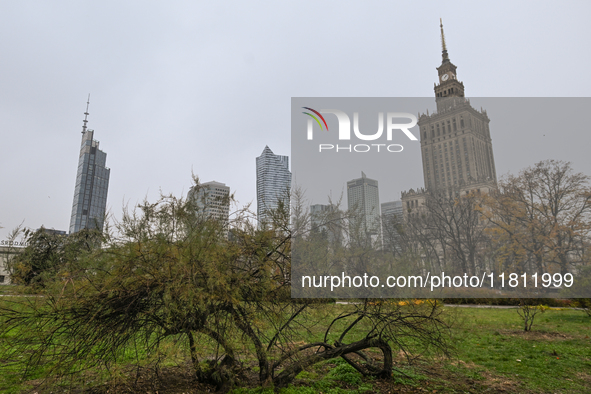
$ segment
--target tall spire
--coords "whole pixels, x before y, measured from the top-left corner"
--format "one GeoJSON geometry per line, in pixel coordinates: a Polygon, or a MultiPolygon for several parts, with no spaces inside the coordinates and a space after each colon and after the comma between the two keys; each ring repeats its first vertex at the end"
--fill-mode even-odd
{"type": "Polygon", "coordinates": [[[442,63],[446,63],[450,61],[448,55],[445,40],[444,32],[443,27],[442,20],[440,17],[441,40],[442,46],[442,63]]]}
{"type": "Polygon", "coordinates": [[[85,118],[83,121],[82,133],[85,133],[87,129],[87,124],[88,122],[87,117],[89,114],[88,110],[89,108],[89,103],[90,95],[89,93],[87,101],[87,105],[86,110],[84,114],[85,114],[85,118]]]}

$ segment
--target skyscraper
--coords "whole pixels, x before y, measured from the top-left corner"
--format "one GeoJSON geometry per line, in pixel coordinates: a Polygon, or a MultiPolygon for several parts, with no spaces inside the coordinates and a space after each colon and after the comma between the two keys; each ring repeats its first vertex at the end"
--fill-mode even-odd
{"type": "Polygon", "coordinates": [[[437,69],[439,81],[434,87],[437,107],[437,112],[433,114],[422,114],[418,120],[421,136],[421,149],[423,162],[424,182],[425,188],[429,191],[437,189],[453,188],[460,189],[479,183],[496,184],[496,172],[489,126],[490,121],[485,110],[478,111],[471,106],[469,100],[464,97],[464,84],[457,79],[456,66],[450,62],[447,51],[443,27],[441,23],[442,63],[437,69]]]}
{"type": "Polygon", "coordinates": [[[88,100],[82,131],[82,138],[75,189],[69,232],[71,234],[79,231],[85,228],[102,230],[105,216],[110,169],[106,167],[106,153],[100,150],[98,141],[93,140],[95,130],[87,129],[88,104],[88,100]]]}
{"type": "Polygon", "coordinates": [[[316,204],[310,206],[310,216],[311,232],[319,232],[326,231],[326,222],[329,221],[325,218],[334,210],[336,210],[336,207],[332,205],[316,204]]]}
{"type": "Polygon", "coordinates": [[[399,231],[404,219],[404,212],[402,201],[392,201],[390,202],[382,203],[381,206],[382,230],[384,249],[390,251],[400,251],[400,235],[399,231]]]}
{"type": "Polygon", "coordinates": [[[362,177],[347,182],[347,197],[348,209],[355,213],[353,219],[354,227],[366,234],[373,235],[379,234],[380,226],[380,210],[378,180],[368,179],[365,173],[361,172],[362,177]]]}
{"type": "Polygon", "coordinates": [[[403,208],[402,201],[394,201],[381,204],[381,213],[383,218],[392,218],[397,217],[401,221],[403,216],[403,208]]]}
{"type": "Polygon", "coordinates": [[[315,204],[310,206],[310,216],[311,234],[321,234],[325,235],[329,243],[334,245],[336,244],[341,245],[343,241],[343,222],[342,213],[336,205],[330,204],[325,205],[323,204],[315,204]]]}
{"type": "Polygon", "coordinates": [[[212,218],[223,221],[227,226],[229,215],[229,211],[230,199],[229,201],[230,188],[223,183],[213,181],[204,183],[191,188],[188,194],[190,198],[194,199],[198,210],[198,214],[208,218],[212,218]]]}
{"type": "Polygon", "coordinates": [[[269,211],[276,209],[281,200],[289,213],[290,202],[289,197],[291,186],[291,173],[289,170],[289,160],[288,156],[275,155],[267,145],[260,156],[256,158],[257,184],[257,217],[259,224],[268,223],[271,218],[269,211]]]}
{"type": "Polygon", "coordinates": [[[428,195],[465,193],[470,191],[487,192],[496,188],[497,178],[488,118],[486,110],[475,110],[464,96],[464,84],[457,79],[456,67],[449,59],[442,23],[440,23],[442,52],[442,64],[437,68],[439,81],[434,88],[437,110],[434,114],[420,114],[418,121],[420,132],[421,150],[424,181],[424,188],[402,192],[402,198],[405,215],[418,215],[418,211],[424,204],[428,195]]]}

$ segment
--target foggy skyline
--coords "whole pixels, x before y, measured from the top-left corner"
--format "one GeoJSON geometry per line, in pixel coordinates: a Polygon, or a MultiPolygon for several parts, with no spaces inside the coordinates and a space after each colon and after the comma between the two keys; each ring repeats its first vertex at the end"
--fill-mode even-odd
{"type": "MultiPolygon", "coordinates": [[[[557,8],[555,2],[447,2],[403,3],[367,2],[356,4],[303,2],[293,3],[173,3],[115,2],[93,3],[62,1],[49,3],[32,1],[0,4],[1,58],[0,114],[2,186],[0,196],[0,240],[22,221],[26,227],[67,230],[73,198],[81,131],[87,95],[91,93],[88,125],[108,156],[106,165],[112,170],[106,207],[118,219],[124,204],[135,205],[145,197],[154,202],[160,193],[187,194],[193,171],[203,182],[218,181],[230,186],[241,206],[250,203],[254,212],[256,203],[256,159],[267,145],[278,155],[290,155],[290,97],[433,97],[431,109],[435,108],[433,89],[441,59],[439,17],[443,18],[449,59],[458,67],[458,79],[464,82],[467,97],[588,97],[591,79],[587,69],[591,28],[586,22],[591,6],[585,1],[570,1],[557,8]]],[[[586,130],[569,130],[578,139],[566,138],[557,129],[555,134],[516,131],[509,135],[494,127],[495,116],[489,111],[498,177],[546,159],[570,159],[575,171],[591,175],[591,161],[587,146],[591,140],[586,130]],[[526,161],[515,153],[532,150],[526,161]]],[[[390,195],[422,186],[422,169],[413,165],[405,169],[414,181],[400,184],[390,195]]],[[[398,199],[387,195],[382,202],[398,199]]],[[[420,155],[412,160],[420,164],[420,155]]]]}

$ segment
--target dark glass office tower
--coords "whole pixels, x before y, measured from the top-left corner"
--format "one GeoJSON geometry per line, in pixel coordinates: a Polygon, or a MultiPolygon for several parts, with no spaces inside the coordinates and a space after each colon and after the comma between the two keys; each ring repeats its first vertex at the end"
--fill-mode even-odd
{"type": "Polygon", "coordinates": [[[105,216],[110,169],[106,167],[106,153],[100,150],[98,141],[93,140],[95,130],[87,129],[88,101],[82,132],[82,138],[73,204],[69,232],[71,234],[85,228],[102,230],[105,216]]]}

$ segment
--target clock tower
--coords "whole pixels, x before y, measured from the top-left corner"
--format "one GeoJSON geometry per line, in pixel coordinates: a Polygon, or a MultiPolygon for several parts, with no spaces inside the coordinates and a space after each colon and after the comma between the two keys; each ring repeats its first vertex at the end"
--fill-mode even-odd
{"type": "Polygon", "coordinates": [[[464,84],[458,80],[456,71],[457,67],[450,61],[447,51],[443,27],[441,19],[440,20],[442,52],[442,64],[436,69],[438,70],[439,84],[435,84],[435,87],[434,87],[437,105],[439,110],[440,103],[444,98],[451,97],[464,97],[464,84]]]}
{"type": "Polygon", "coordinates": [[[444,190],[485,190],[496,187],[496,172],[489,124],[490,120],[485,110],[478,111],[470,105],[470,100],[464,97],[464,84],[457,79],[456,66],[449,61],[442,24],[440,19],[442,51],[442,64],[437,68],[439,80],[435,85],[437,112],[419,115],[418,124],[420,128],[424,179],[424,186],[427,191],[444,190]]]}

